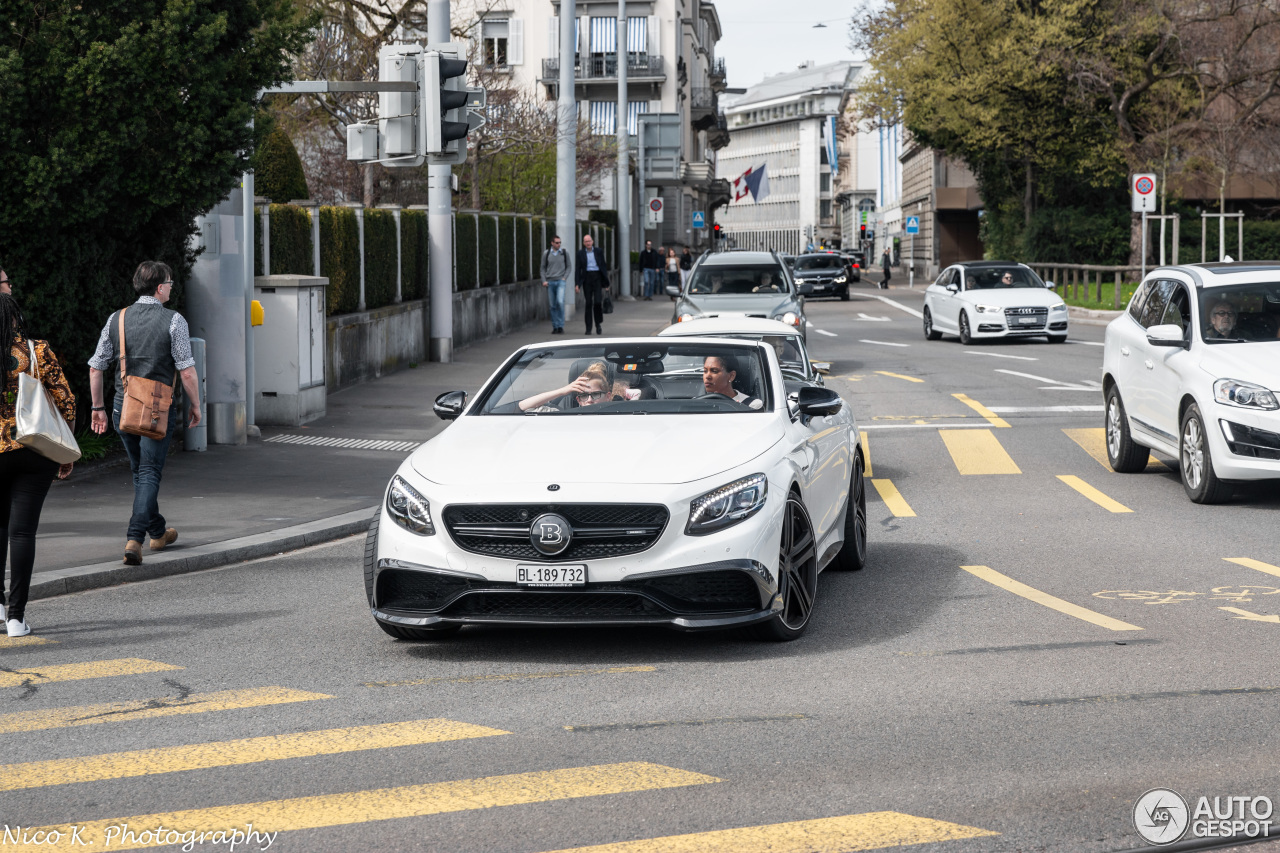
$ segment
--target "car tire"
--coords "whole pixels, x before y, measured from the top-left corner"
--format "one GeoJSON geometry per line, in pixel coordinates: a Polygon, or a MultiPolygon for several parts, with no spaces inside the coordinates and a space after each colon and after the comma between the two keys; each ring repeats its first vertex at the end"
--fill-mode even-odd
{"type": "Polygon", "coordinates": [[[1217,477],[1214,471],[1210,449],[1203,418],[1197,405],[1193,403],[1187,409],[1182,418],[1180,434],[1180,450],[1179,459],[1182,484],[1187,495],[1195,504],[1218,504],[1229,498],[1232,491],[1229,485],[1217,477]]]}
{"type": "Polygon", "coordinates": [[[412,641],[426,641],[440,639],[453,635],[460,630],[461,625],[453,624],[430,628],[419,628],[398,626],[379,621],[378,625],[385,633],[399,640],[412,641]]]}
{"type": "Polygon", "coordinates": [[[1122,473],[1132,473],[1142,471],[1146,468],[1150,455],[1149,449],[1133,441],[1130,431],[1123,403],[1117,387],[1113,385],[1106,393],[1104,435],[1108,461],[1114,471],[1122,473]]]}
{"type": "Polygon", "coordinates": [[[779,597],[783,608],[768,621],[753,627],[753,633],[759,639],[778,642],[792,641],[803,635],[811,618],[817,590],[817,563],[816,540],[809,515],[799,496],[793,492],[788,496],[784,509],[778,569],[779,597]]]}
{"type": "Polygon", "coordinates": [[[1067,339],[1067,335],[1048,335],[1048,342],[1052,344],[1060,344],[1065,343],[1067,339]]]}
{"type": "Polygon", "coordinates": [[[841,301],[850,301],[850,295],[848,285],[839,293],[839,297],[841,301]]]}
{"type": "Polygon", "coordinates": [[[856,454],[853,478],[850,487],[850,496],[847,504],[843,544],[832,564],[834,568],[840,571],[860,571],[865,567],[867,556],[867,524],[866,491],[863,460],[861,454],[856,454]]]}
{"type": "Polygon", "coordinates": [[[942,338],[942,333],[938,331],[934,328],[930,310],[926,307],[923,313],[923,322],[924,334],[927,340],[935,341],[942,338]]]}
{"type": "Polygon", "coordinates": [[[968,316],[966,311],[961,310],[959,318],[959,339],[961,344],[967,346],[973,343],[968,316]]]}

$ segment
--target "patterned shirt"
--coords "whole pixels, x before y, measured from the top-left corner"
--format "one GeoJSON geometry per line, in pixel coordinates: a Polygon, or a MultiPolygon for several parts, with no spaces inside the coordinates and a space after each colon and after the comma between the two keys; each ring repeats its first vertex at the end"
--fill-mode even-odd
{"type": "MultiPolygon", "coordinates": [[[[180,371],[195,364],[191,349],[188,322],[175,311],[169,329],[171,340],[171,351],[176,369],[180,371]]],[[[104,326],[94,354],[87,364],[94,369],[104,371],[111,369],[116,355],[109,336],[114,313],[104,326]]],[[[146,304],[163,305],[159,300],[151,296],[141,296],[135,304],[146,304]]]]}
{"type": "MultiPolygon", "coordinates": [[[[7,358],[8,380],[0,397],[0,452],[9,452],[23,447],[14,440],[16,429],[16,402],[20,373],[31,373],[31,361],[27,341],[15,337],[7,353],[2,354],[7,358]]],[[[46,341],[32,340],[36,352],[37,362],[42,383],[52,396],[54,404],[67,422],[74,426],[76,406],[74,397],[56,357],[46,341]]]]}

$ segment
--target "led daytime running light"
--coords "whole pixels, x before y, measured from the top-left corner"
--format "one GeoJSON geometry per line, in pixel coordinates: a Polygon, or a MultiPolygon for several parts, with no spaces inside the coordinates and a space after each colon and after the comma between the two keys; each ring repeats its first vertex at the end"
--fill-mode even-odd
{"type": "Polygon", "coordinates": [[[712,532],[733,525],[753,515],[762,508],[767,497],[767,477],[763,474],[755,474],[728,484],[706,494],[690,503],[690,517],[686,532],[693,535],[712,532]],[[740,504],[741,496],[749,498],[749,503],[740,504]]]}
{"type": "Polygon", "coordinates": [[[431,515],[429,501],[397,474],[392,480],[387,493],[386,506],[389,514],[398,525],[418,535],[433,535],[435,531],[431,515]]]}

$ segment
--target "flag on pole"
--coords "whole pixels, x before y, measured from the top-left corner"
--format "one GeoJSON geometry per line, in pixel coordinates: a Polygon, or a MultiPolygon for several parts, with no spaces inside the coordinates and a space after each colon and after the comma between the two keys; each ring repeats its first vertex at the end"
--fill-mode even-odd
{"type": "Polygon", "coordinates": [[[766,168],[768,164],[759,164],[761,165],[749,168],[733,182],[733,201],[740,201],[751,195],[753,202],[759,202],[768,196],[770,192],[766,168]]]}

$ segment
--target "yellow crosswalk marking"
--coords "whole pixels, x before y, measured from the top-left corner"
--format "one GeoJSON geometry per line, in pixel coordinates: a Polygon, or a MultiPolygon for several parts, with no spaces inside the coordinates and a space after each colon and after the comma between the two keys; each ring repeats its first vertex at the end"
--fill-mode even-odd
{"type": "MultiPolygon", "coordinates": [[[[78,826],[79,846],[124,850],[188,843],[188,836],[216,843],[215,833],[229,833],[236,826],[243,842],[246,825],[252,824],[252,831],[273,836],[276,832],[349,825],[486,808],[688,786],[720,782],[714,777],[645,762],[629,762],[480,778],[476,779],[223,806],[33,828],[27,832],[62,832],[68,836],[78,826]],[[121,829],[125,824],[136,835],[129,837],[121,829]],[[164,833],[144,833],[164,826],[164,833]]],[[[44,845],[6,845],[5,853],[45,850],[44,845]]]]}
{"type": "Polygon", "coordinates": [[[555,853],[841,853],[1000,835],[995,832],[964,825],[888,811],[696,833],[561,850],[555,853]]]}
{"type": "Polygon", "coordinates": [[[869,449],[869,438],[868,431],[864,430],[860,430],[860,434],[864,460],[864,476],[869,478],[873,476],[871,459],[869,449]]]}
{"type": "Polygon", "coordinates": [[[962,569],[990,583],[1029,600],[1065,614],[1114,631],[1134,631],[1143,629],[1071,603],[1024,584],[986,566],[961,566],[962,569]]]}
{"type": "Polygon", "coordinates": [[[1280,566],[1276,566],[1249,558],[1222,558],[1226,561],[1257,570],[1266,573],[1280,577],[1280,566]]]}
{"type": "Polygon", "coordinates": [[[51,729],[179,715],[245,708],[333,698],[329,695],[277,687],[265,687],[194,694],[181,698],[169,697],[0,714],[0,734],[51,729]]]}
{"type": "Polygon", "coordinates": [[[141,659],[119,659],[11,670],[0,670],[0,688],[57,682],[179,670],[183,667],[141,659]]]}
{"type": "Polygon", "coordinates": [[[1133,513],[1131,509],[1111,498],[1078,477],[1070,475],[1057,475],[1058,479],[1095,503],[1113,513],[1133,513]]]}
{"type": "Polygon", "coordinates": [[[919,378],[901,374],[885,371],[876,371],[878,374],[903,380],[914,383],[922,383],[925,381],[919,378]]]}
{"type": "MultiPolygon", "coordinates": [[[[1107,454],[1105,432],[1105,428],[1077,428],[1062,430],[1067,436],[1084,450],[1107,470],[1112,471],[1107,454]]],[[[1146,471],[1167,470],[1166,466],[1152,454],[1149,459],[1146,471]]]]}
{"type": "Polygon", "coordinates": [[[970,398],[966,395],[961,393],[954,393],[953,397],[971,408],[984,418],[993,426],[999,428],[1010,428],[1009,424],[981,403],[970,398]]]}
{"type": "Polygon", "coordinates": [[[971,475],[1021,474],[1022,472],[989,429],[973,429],[955,430],[939,429],[939,433],[961,475],[971,475]]]}
{"type": "Polygon", "coordinates": [[[415,721],[381,724],[142,750],[77,758],[40,761],[0,766],[0,791],[151,775],[206,768],[239,765],[301,757],[342,753],[509,734],[502,730],[443,719],[428,719],[415,721]]]}
{"type": "Polygon", "coordinates": [[[0,650],[49,644],[55,644],[59,641],[31,634],[24,637],[14,638],[0,638],[0,650]]]}
{"type": "Polygon", "coordinates": [[[890,479],[882,478],[872,480],[872,484],[879,494],[882,500],[893,515],[897,517],[915,517],[916,514],[902,496],[890,479]]]}

